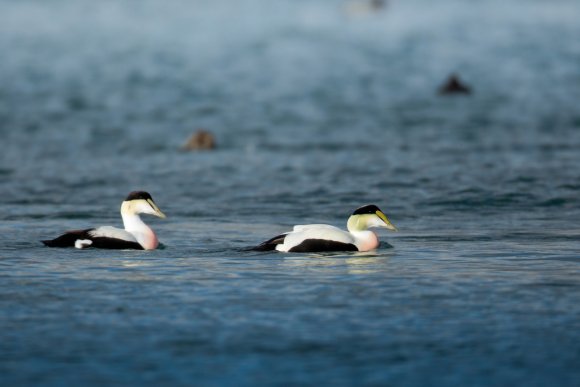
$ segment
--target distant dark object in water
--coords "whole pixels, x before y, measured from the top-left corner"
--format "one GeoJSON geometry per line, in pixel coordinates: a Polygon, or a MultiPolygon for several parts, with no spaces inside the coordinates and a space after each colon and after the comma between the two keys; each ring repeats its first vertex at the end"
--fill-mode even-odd
{"type": "Polygon", "coordinates": [[[463,83],[456,74],[451,74],[447,80],[445,84],[440,87],[438,92],[440,95],[461,94],[465,94],[467,95],[472,93],[471,88],[463,83]]]}
{"type": "Polygon", "coordinates": [[[203,129],[201,129],[196,132],[190,136],[186,143],[180,148],[185,151],[200,150],[208,150],[216,148],[216,143],[215,138],[213,134],[203,129]]]}
{"type": "Polygon", "coordinates": [[[347,3],[345,7],[347,14],[352,15],[365,15],[380,11],[386,8],[388,1],[386,0],[364,0],[366,1],[358,0],[347,3]]]}
{"type": "Polygon", "coordinates": [[[371,0],[370,3],[372,8],[376,10],[381,9],[386,7],[387,3],[387,1],[385,0],[371,0]]]}

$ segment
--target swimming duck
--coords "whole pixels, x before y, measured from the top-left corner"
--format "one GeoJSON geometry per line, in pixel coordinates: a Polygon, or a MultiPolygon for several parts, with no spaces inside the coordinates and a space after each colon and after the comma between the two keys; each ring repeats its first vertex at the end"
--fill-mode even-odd
{"type": "Polygon", "coordinates": [[[303,252],[346,251],[368,251],[376,248],[380,245],[377,235],[368,228],[381,227],[396,231],[396,227],[391,223],[383,212],[375,205],[366,205],[355,210],[347,221],[348,232],[330,225],[323,224],[295,225],[292,231],[278,235],[256,246],[254,250],[260,251],[303,252]]]}
{"type": "Polygon", "coordinates": [[[166,217],[157,206],[149,193],[142,191],[135,191],[130,193],[122,203],[120,212],[123,220],[124,230],[110,226],[102,226],[102,227],[68,231],[64,234],[52,240],[43,240],[42,242],[49,247],[75,247],[80,249],[89,247],[107,249],[132,249],[151,250],[156,249],[159,243],[156,235],[151,228],[142,221],[139,214],[149,214],[164,218],[166,217]]]}

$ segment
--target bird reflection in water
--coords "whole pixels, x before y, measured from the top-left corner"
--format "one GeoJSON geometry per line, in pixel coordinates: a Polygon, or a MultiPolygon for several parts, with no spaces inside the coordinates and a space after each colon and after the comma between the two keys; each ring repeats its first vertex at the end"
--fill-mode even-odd
{"type": "Polygon", "coordinates": [[[394,253],[381,251],[369,251],[367,252],[357,252],[345,254],[344,253],[336,254],[337,253],[314,254],[289,256],[284,259],[283,265],[294,268],[301,267],[309,271],[326,272],[329,274],[336,274],[336,272],[345,272],[352,275],[369,274],[377,273],[388,269],[388,262],[394,253]]]}

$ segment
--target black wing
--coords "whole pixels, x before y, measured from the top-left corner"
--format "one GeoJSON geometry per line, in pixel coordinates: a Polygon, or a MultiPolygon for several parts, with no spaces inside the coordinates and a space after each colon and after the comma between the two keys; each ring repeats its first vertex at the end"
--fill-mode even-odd
{"type": "Polygon", "coordinates": [[[74,247],[76,240],[81,239],[91,239],[89,232],[95,229],[93,228],[89,229],[81,230],[74,230],[68,231],[64,234],[54,239],[50,240],[43,240],[42,243],[49,247],[57,247],[61,248],[70,247],[74,247]]]}
{"type": "Polygon", "coordinates": [[[71,247],[75,247],[75,242],[80,239],[92,240],[92,244],[86,247],[105,249],[132,249],[143,250],[143,247],[139,243],[132,241],[128,241],[121,239],[105,237],[94,237],[90,235],[90,231],[94,230],[94,228],[89,229],[69,231],[62,235],[52,240],[43,240],[42,243],[49,247],[57,247],[62,248],[71,247]]]}
{"type": "Polygon", "coordinates": [[[281,244],[283,243],[285,238],[287,234],[285,233],[286,234],[281,234],[274,237],[264,242],[263,242],[259,245],[252,248],[252,250],[257,251],[272,251],[276,249],[276,245],[281,244]]]}

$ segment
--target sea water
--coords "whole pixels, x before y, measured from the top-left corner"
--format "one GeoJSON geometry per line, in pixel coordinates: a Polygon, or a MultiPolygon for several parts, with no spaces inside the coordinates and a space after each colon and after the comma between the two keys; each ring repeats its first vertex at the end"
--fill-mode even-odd
{"type": "Polygon", "coordinates": [[[580,6],[577,1],[391,1],[378,11],[340,1],[112,1],[1,1],[0,6],[0,379],[1,385],[335,385],[578,386],[580,379],[580,6]],[[378,205],[401,231],[378,230],[382,247],[367,253],[293,254],[248,252],[248,248],[301,223],[326,223],[343,227],[354,208],[371,203],[378,205]],[[68,230],[103,225],[121,226],[120,203],[131,190],[147,190],[168,217],[164,220],[144,216],[164,245],[156,251],[48,249],[39,242],[68,230]],[[178,149],[198,127],[214,133],[218,147],[211,152],[182,152],[178,149]],[[474,90],[471,95],[439,97],[436,89],[454,72],[474,90]]]}

